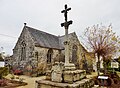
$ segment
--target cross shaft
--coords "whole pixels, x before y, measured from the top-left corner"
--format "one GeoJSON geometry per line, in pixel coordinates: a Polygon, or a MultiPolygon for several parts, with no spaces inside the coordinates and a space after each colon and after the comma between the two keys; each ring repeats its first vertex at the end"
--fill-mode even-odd
{"type": "Polygon", "coordinates": [[[65,21],[64,23],[61,23],[61,27],[63,27],[64,25],[65,31],[65,38],[64,42],[65,48],[65,66],[66,66],[70,65],[69,60],[69,55],[70,57],[69,52],[69,47],[68,34],[68,28],[71,23],[72,25],[72,21],[67,21],[67,14],[70,9],[71,11],[71,8],[67,8],[67,5],[65,5],[65,10],[62,10],[61,13],[64,13],[65,21]]]}

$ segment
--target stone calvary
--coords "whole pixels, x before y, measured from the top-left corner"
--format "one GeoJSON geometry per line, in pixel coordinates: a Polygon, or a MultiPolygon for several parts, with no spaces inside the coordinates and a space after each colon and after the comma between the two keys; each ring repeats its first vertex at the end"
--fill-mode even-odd
{"type": "Polygon", "coordinates": [[[69,52],[70,48],[69,50],[70,41],[68,40],[69,34],[68,36],[68,31],[69,25],[71,25],[73,21],[68,21],[67,18],[68,20],[67,15],[68,11],[72,9],[70,8],[68,8],[66,4],[65,6],[65,10],[64,10],[60,12],[64,13],[65,21],[64,23],[61,23],[61,26],[65,28],[64,46],[65,48],[65,61],[64,63],[59,61],[58,63],[57,61],[52,65],[51,69],[48,69],[46,73],[46,79],[42,80],[40,80],[36,81],[36,88],[91,88],[95,85],[94,84],[93,80],[89,78],[90,79],[86,78],[86,71],[84,70],[80,70],[77,68],[76,67],[74,63],[72,62],[70,62],[70,50],[69,52]]]}

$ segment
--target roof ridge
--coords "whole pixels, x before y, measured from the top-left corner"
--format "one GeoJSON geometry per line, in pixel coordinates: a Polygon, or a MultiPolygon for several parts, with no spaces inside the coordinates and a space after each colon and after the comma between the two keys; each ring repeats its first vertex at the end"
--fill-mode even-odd
{"type": "Polygon", "coordinates": [[[40,30],[32,27],[26,26],[28,29],[29,31],[31,29],[44,33],[57,37],[59,36],[52,34],[51,34],[47,32],[43,31],[40,30]]]}
{"type": "Polygon", "coordinates": [[[34,39],[36,43],[36,46],[47,47],[49,48],[60,49],[59,44],[59,37],[55,35],[42,31],[31,27],[25,26],[25,29],[29,31],[33,38],[36,38],[34,39]]]}

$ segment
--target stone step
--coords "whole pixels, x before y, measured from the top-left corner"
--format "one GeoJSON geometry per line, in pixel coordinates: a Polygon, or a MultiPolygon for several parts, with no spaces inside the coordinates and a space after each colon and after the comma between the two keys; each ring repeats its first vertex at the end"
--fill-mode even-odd
{"type": "Polygon", "coordinates": [[[100,88],[99,85],[93,85],[95,86],[91,88],[100,88]]]}
{"type": "MultiPolygon", "coordinates": [[[[94,81],[91,79],[83,79],[80,81],[78,81],[71,84],[69,83],[63,83],[55,82],[48,80],[42,80],[36,81],[37,87],[38,88],[93,88],[91,87],[95,88],[93,87],[94,85],[94,81]]],[[[94,87],[97,88],[99,87],[94,87]]]]}
{"type": "Polygon", "coordinates": [[[64,82],[69,83],[71,83],[82,80],[82,79],[86,78],[86,71],[84,70],[72,70],[74,71],[65,70],[63,73],[64,82]]]}

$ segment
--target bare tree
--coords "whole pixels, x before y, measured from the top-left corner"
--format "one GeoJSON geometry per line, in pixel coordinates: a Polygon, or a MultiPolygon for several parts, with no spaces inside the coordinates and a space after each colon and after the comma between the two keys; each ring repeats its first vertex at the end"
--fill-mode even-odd
{"type": "MultiPolygon", "coordinates": [[[[86,39],[86,40],[93,52],[97,55],[98,59],[97,67],[98,71],[98,76],[100,72],[100,56],[102,57],[104,62],[106,61],[108,57],[113,56],[117,51],[119,47],[118,48],[119,43],[119,39],[117,35],[116,37],[116,35],[112,30],[112,26],[110,25],[106,27],[107,26],[98,25],[94,25],[94,26],[86,28],[85,33],[84,31],[84,35],[86,39]]],[[[106,70],[106,65],[105,67],[106,63],[104,66],[104,70],[106,70]]]]}

